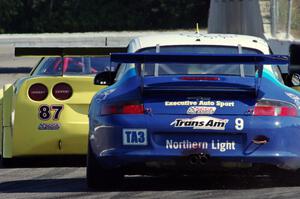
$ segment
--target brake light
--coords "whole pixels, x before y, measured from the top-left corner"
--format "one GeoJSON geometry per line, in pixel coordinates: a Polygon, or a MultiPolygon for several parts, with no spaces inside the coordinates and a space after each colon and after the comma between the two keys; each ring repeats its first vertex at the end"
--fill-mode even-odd
{"type": "Polygon", "coordinates": [[[185,80],[196,81],[218,81],[221,79],[218,77],[199,77],[187,76],[183,76],[185,77],[180,77],[181,80],[185,80]]]}
{"type": "Polygon", "coordinates": [[[263,100],[258,102],[257,102],[254,108],[253,115],[256,116],[297,116],[298,114],[297,108],[293,105],[289,103],[279,101],[263,100]]]}
{"type": "Polygon", "coordinates": [[[73,92],[71,86],[67,85],[69,84],[63,83],[60,83],[56,84],[53,88],[52,93],[55,98],[59,100],[65,100],[69,99],[72,95],[73,92]]]}
{"type": "Polygon", "coordinates": [[[37,101],[41,101],[45,99],[48,95],[48,90],[46,86],[42,84],[38,83],[36,84],[34,84],[29,88],[28,93],[29,96],[32,100],[37,101]]]}
{"type": "Polygon", "coordinates": [[[105,104],[104,106],[103,104],[101,111],[101,115],[118,114],[144,114],[144,108],[143,104],[134,104],[116,105],[111,105],[105,104]]]}

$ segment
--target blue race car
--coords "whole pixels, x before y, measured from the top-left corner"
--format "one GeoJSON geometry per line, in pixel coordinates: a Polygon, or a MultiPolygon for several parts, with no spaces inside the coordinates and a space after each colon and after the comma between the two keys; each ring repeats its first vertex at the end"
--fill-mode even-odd
{"type": "Polygon", "coordinates": [[[113,186],[120,182],[125,174],[141,174],[146,172],[159,170],[165,172],[180,170],[215,170],[223,168],[247,168],[268,165],[286,169],[298,169],[300,165],[300,149],[298,141],[300,140],[300,120],[299,116],[300,96],[297,91],[285,85],[278,65],[289,64],[289,56],[272,55],[268,46],[264,40],[255,37],[234,35],[203,34],[187,35],[179,35],[151,36],[136,38],[129,43],[128,53],[116,53],[111,55],[111,61],[120,63],[117,73],[99,73],[95,78],[95,84],[106,84],[110,86],[98,92],[94,97],[91,103],[89,113],[89,126],[87,181],[89,187],[106,187],[113,186]]]}

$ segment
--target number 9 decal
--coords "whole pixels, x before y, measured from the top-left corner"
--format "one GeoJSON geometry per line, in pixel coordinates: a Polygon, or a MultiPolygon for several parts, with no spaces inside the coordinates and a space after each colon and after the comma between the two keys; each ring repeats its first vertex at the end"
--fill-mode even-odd
{"type": "Polygon", "coordinates": [[[236,118],[235,121],[235,129],[240,131],[244,129],[244,120],[241,118],[236,118]]]}

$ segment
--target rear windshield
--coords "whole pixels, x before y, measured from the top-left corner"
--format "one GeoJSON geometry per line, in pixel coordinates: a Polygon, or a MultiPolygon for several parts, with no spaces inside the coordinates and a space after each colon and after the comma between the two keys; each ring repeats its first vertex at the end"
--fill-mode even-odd
{"type": "MultiPolygon", "coordinates": [[[[228,75],[241,75],[241,65],[237,64],[227,65],[229,64],[207,64],[173,63],[159,63],[155,64],[144,64],[143,69],[144,76],[163,75],[172,75],[179,74],[177,75],[186,74],[205,74],[228,75]]],[[[162,46],[158,48],[155,47],[143,49],[138,52],[145,53],[153,53],[157,52],[168,53],[188,53],[211,54],[239,54],[239,50],[238,47],[210,46],[162,46]]],[[[255,76],[255,69],[254,65],[245,65],[244,63],[243,67],[245,76],[255,76]]],[[[245,54],[260,54],[262,53],[254,49],[242,48],[240,53],[245,54]]]]}
{"type": "Polygon", "coordinates": [[[82,75],[95,74],[99,72],[107,71],[111,69],[114,70],[114,68],[110,66],[110,58],[108,57],[65,57],[62,61],[62,58],[58,57],[51,57],[49,58],[45,58],[41,61],[36,69],[33,73],[33,75],[60,75],[64,74],[71,75],[82,75]]]}

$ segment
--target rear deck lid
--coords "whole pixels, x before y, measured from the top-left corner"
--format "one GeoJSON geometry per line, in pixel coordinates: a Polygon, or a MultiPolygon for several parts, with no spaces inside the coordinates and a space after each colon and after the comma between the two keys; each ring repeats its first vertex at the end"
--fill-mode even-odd
{"type": "Polygon", "coordinates": [[[233,115],[250,114],[252,108],[257,100],[264,64],[284,64],[288,63],[288,57],[279,55],[247,54],[214,54],[176,53],[117,53],[111,55],[111,60],[117,62],[135,64],[136,69],[141,77],[140,85],[142,93],[145,108],[153,114],[175,114],[220,115],[233,115]]]}

